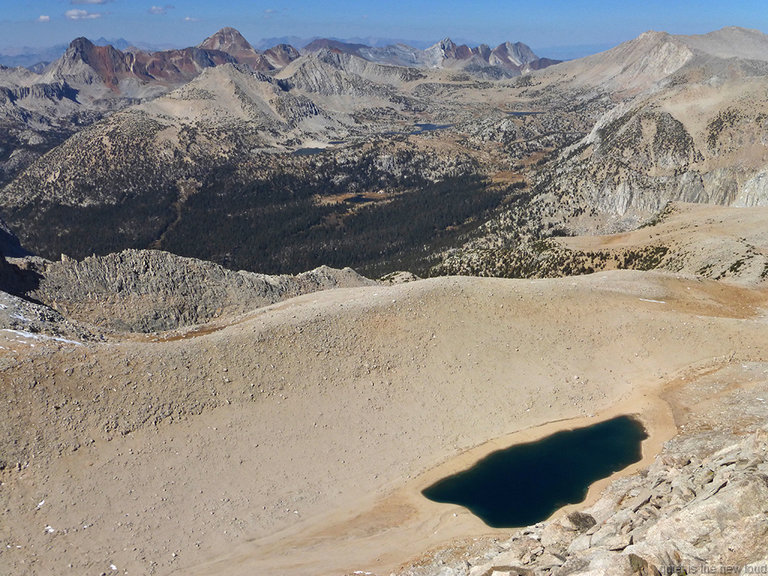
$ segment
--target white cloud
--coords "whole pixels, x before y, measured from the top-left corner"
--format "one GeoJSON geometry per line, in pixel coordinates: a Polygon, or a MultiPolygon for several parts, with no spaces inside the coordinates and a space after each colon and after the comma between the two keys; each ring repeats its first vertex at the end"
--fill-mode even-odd
{"type": "Polygon", "coordinates": [[[79,5],[77,4],[99,5],[105,4],[111,1],[112,0],[70,0],[70,4],[79,5]]]}
{"type": "Polygon", "coordinates": [[[175,8],[173,5],[157,6],[154,5],[148,10],[150,14],[157,15],[165,15],[169,9],[175,8]]]}
{"type": "Polygon", "coordinates": [[[74,9],[64,12],[67,19],[74,20],[78,20],[97,19],[103,16],[101,13],[91,13],[85,10],[79,9],[74,9]]]}
{"type": "Polygon", "coordinates": [[[195,22],[199,21],[199,19],[193,17],[187,16],[182,20],[185,22],[195,22]]]}
{"type": "Polygon", "coordinates": [[[43,23],[50,22],[51,19],[49,15],[40,15],[37,20],[37,22],[41,22],[43,23]]]}

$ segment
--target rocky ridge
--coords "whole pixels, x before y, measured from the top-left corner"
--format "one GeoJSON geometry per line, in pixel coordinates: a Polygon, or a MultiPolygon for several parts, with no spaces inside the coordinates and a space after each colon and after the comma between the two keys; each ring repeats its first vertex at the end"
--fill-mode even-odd
{"type": "Polygon", "coordinates": [[[375,47],[329,39],[317,39],[303,48],[304,52],[317,52],[325,50],[357,56],[369,61],[382,64],[426,69],[443,68],[455,70],[465,70],[478,76],[496,78],[517,76],[558,63],[558,61],[539,57],[526,44],[506,42],[492,48],[485,44],[475,47],[455,44],[450,38],[446,38],[423,50],[402,44],[375,47]]]}
{"type": "Polygon", "coordinates": [[[16,292],[47,306],[55,312],[83,325],[90,325],[107,332],[152,332],[184,329],[222,317],[233,317],[298,295],[339,287],[369,286],[375,283],[349,269],[339,270],[323,267],[293,276],[271,276],[243,271],[235,272],[209,262],[175,256],[166,252],[129,250],[102,257],[90,257],[78,262],[66,257],[56,263],[37,258],[11,259],[11,265],[30,279],[27,286],[14,286],[16,292]]]}

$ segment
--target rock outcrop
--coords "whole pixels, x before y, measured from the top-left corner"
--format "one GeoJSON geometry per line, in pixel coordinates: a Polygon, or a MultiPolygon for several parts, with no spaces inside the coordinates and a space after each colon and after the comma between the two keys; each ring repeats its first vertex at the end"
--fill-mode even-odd
{"type": "Polygon", "coordinates": [[[36,274],[36,285],[27,290],[27,295],[82,323],[96,325],[103,329],[127,332],[149,332],[176,329],[207,322],[217,317],[237,315],[302,294],[338,287],[366,286],[374,283],[349,269],[337,270],[325,266],[297,275],[271,276],[242,271],[236,272],[212,263],[153,250],[127,250],[120,253],[87,258],[79,262],[65,257],[58,263],[38,259],[15,261],[30,274],[36,274]]]}

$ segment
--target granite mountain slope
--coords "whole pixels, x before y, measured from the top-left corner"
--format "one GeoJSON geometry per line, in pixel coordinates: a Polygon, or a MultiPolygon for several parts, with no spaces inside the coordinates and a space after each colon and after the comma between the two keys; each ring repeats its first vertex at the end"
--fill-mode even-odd
{"type": "MultiPolygon", "coordinates": [[[[620,232],[634,228],[663,211],[669,202],[686,202],[749,207],[767,203],[768,137],[768,37],[759,32],[730,27],[711,34],[689,37],[650,32],[606,52],[575,61],[564,63],[531,76],[532,90],[552,93],[565,92],[602,95],[601,87],[609,89],[610,104],[584,137],[554,153],[531,177],[533,201],[524,210],[502,212],[485,226],[485,232],[448,257],[452,262],[443,271],[473,270],[488,273],[525,254],[522,259],[534,263],[537,257],[530,243],[521,248],[520,221],[535,219],[557,233],[591,234],[620,232]]],[[[522,269],[517,263],[508,269],[522,269]]]]}
{"type": "MultiPolygon", "coordinates": [[[[764,172],[768,167],[768,103],[764,96],[768,80],[768,37],[756,31],[731,28],[706,35],[689,37],[649,32],[635,42],[645,44],[642,51],[629,44],[615,49],[622,57],[610,52],[573,65],[605,66],[613,81],[638,94],[615,107],[598,120],[588,136],[561,153],[552,169],[542,176],[552,181],[546,190],[571,206],[569,217],[581,209],[592,215],[605,215],[608,224],[620,227],[631,226],[659,211],[671,200],[741,206],[760,205],[767,203],[764,172]],[[625,63],[620,73],[613,75],[612,63],[621,61],[625,63]]],[[[587,227],[595,225],[586,218],[587,227]]]]}

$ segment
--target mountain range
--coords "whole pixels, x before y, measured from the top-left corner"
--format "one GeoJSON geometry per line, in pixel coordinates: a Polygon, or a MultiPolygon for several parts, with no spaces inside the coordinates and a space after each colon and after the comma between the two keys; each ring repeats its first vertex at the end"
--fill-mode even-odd
{"type": "Polygon", "coordinates": [[[357,56],[368,61],[391,65],[420,68],[448,68],[469,70],[476,74],[484,74],[492,77],[513,76],[552,65],[558,61],[538,57],[526,44],[506,42],[492,49],[485,44],[472,48],[464,44],[458,46],[449,37],[423,50],[400,44],[375,47],[326,39],[316,39],[303,48],[305,52],[316,52],[326,49],[357,56]]]}
{"type": "MultiPolygon", "coordinates": [[[[9,180],[32,160],[73,133],[115,111],[168,92],[183,85],[196,77],[205,69],[229,63],[243,66],[252,71],[275,74],[300,56],[299,51],[291,45],[279,44],[265,50],[257,50],[236,30],[226,27],[193,48],[148,51],[126,46],[124,41],[115,46],[82,38],[73,40],[61,56],[44,67],[36,66],[34,70],[0,67],[0,122],[3,132],[0,142],[0,184],[9,180]]],[[[553,63],[538,58],[523,44],[504,44],[491,51],[483,46],[472,50],[446,40],[424,51],[400,45],[383,48],[373,48],[318,39],[305,49],[305,53],[316,53],[323,43],[333,47],[333,51],[352,54],[364,49],[368,60],[377,63],[393,63],[411,58],[410,66],[429,67],[464,68],[476,74],[496,76],[515,75],[553,63]]]]}
{"type": "Polygon", "coordinates": [[[22,69],[3,69],[7,133],[3,157],[7,184],[0,198],[0,210],[25,247],[53,259],[63,252],[77,257],[129,248],[160,248],[237,267],[272,273],[296,272],[323,264],[356,266],[383,273],[406,263],[424,274],[428,271],[527,274],[536,269],[535,241],[558,233],[614,232],[628,229],[659,213],[671,201],[689,201],[751,206],[766,203],[765,100],[760,95],[766,80],[768,42],[761,32],[732,27],[697,37],[650,32],[605,52],[554,66],[522,44],[470,47],[445,40],[421,51],[403,46],[376,47],[317,39],[300,52],[285,44],[258,51],[235,30],[227,27],[192,48],[160,52],[124,51],[78,39],[41,76],[22,69]],[[419,250],[397,229],[419,230],[419,250]],[[446,202],[438,208],[426,199],[439,190],[446,202]],[[428,211],[407,209],[414,202],[427,202],[428,211]],[[427,232],[416,215],[434,220],[427,232]],[[210,210],[222,200],[229,206],[220,213],[210,210]],[[358,234],[366,235],[369,250],[362,250],[358,234]],[[216,232],[211,237],[193,232],[202,228],[216,232]],[[245,240],[244,230],[262,230],[245,240]],[[468,202],[462,188],[476,191],[468,202]]]}

